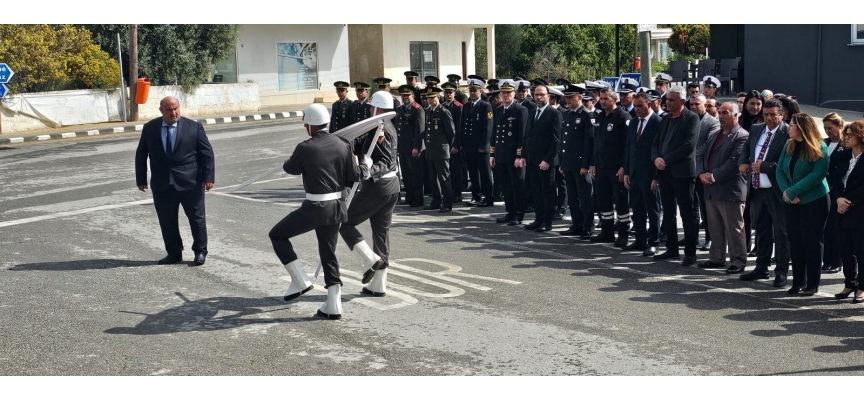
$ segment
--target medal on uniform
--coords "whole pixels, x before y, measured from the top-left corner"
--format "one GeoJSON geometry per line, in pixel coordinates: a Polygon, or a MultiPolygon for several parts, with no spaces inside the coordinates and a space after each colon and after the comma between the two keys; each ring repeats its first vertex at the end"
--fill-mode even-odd
{"type": "Polygon", "coordinates": [[[434,129],[437,130],[438,130],[438,125],[434,125],[434,129]]]}
{"type": "Polygon", "coordinates": [[[611,132],[613,130],[614,124],[615,123],[609,123],[607,126],[607,131],[611,132]]]}
{"type": "Polygon", "coordinates": [[[591,118],[590,120],[592,125],[595,125],[596,127],[596,122],[595,118],[591,118]]]}
{"type": "Polygon", "coordinates": [[[581,118],[577,118],[575,122],[576,124],[580,124],[581,122],[581,118]]]}
{"type": "Polygon", "coordinates": [[[508,132],[508,136],[512,136],[512,131],[510,132],[508,132]]]}

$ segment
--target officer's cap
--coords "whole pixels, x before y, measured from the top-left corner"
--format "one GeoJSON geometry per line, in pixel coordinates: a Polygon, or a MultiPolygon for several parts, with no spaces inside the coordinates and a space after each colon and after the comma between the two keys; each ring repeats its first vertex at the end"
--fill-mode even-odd
{"type": "Polygon", "coordinates": [[[582,97],[583,101],[588,100],[594,100],[594,98],[593,94],[590,90],[586,90],[582,92],[582,97]]]}
{"type": "Polygon", "coordinates": [[[352,86],[347,82],[341,81],[337,81],[334,83],[334,87],[337,89],[346,89],[352,86]]]}
{"type": "Polygon", "coordinates": [[[542,85],[545,86],[549,86],[548,82],[545,80],[541,78],[536,78],[530,81],[531,87],[532,88],[542,85]]]}
{"type": "Polygon", "coordinates": [[[593,81],[587,80],[584,82],[586,89],[595,89],[597,90],[606,88],[610,88],[611,86],[610,84],[606,82],[601,80],[599,81],[593,81]]]}
{"type": "Polygon", "coordinates": [[[515,74],[512,78],[512,80],[516,81],[521,80],[527,80],[527,78],[523,75],[519,74],[515,74]]]}
{"type": "Polygon", "coordinates": [[[460,75],[454,74],[450,74],[448,75],[447,76],[448,80],[452,82],[457,82],[461,80],[462,79],[460,75]]]}
{"type": "Polygon", "coordinates": [[[720,86],[720,80],[713,76],[708,75],[703,78],[703,82],[705,87],[712,87],[716,88],[716,87],[720,86]]]}
{"type": "Polygon", "coordinates": [[[471,80],[472,79],[477,79],[485,81],[485,78],[479,75],[475,75],[477,74],[473,75],[469,75],[468,74],[467,79],[471,80]]]}
{"type": "Polygon", "coordinates": [[[501,92],[512,92],[516,90],[516,83],[512,80],[501,80],[498,85],[501,92]]]}
{"type": "Polygon", "coordinates": [[[383,77],[378,77],[373,79],[373,80],[378,87],[383,87],[391,83],[392,81],[391,79],[383,77]]]}
{"type": "Polygon", "coordinates": [[[366,90],[371,87],[370,85],[364,82],[354,82],[354,84],[353,84],[356,90],[366,90]]]}
{"type": "Polygon", "coordinates": [[[414,93],[413,87],[408,85],[403,85],[399,86],[398,91],[400,95],[413,95],[414,93]]]}
{"type": "Polygon", "coordinates": [[[560,78],[555,80],[556,85],[566,86],[572,84],[566,79],[560,78]]]}
{"type": "Polygon", "coordinates": [[[482,89],[485,83],[482,79],[472,78],[468,80],[468,84],[469,88],[480,89],[482,89]]]}
{"type": "Polygon", "coordinates": [[[409,79],[418,77],[420,75],[416,72],[412,71],[405,71],[404,74],[409,79]]]}
{"type": "Polygon", "coordinates": [[[548,91],[550,95],[560,96],[564,96],[564,93],[558,88],[554,86],[547,86],[548,91]]]}
{"type": "Polygon", "coordinates": [[[667,84],[671,82],[673,78],[669,74],[661,72],[659,72],[655,75],[655,79],[654,82],[657,83],[665,83],[667,84]]]}
{"type": "Polygon", "coordinates": [[[631,93],[636,91],[637,87],[635,84],[627,82],[621,84],[618,90],[618,92],[622,94],[626,94],[631,93]]]}
{"type": "Polygon", "coordinates": [[[695,81],[691,82],[690,81],[687,85],[687,88],[699,88],[700,86],[699,82],[695,81]]]}
{"type": "Polygon", "coordinates": [[[446,82],[440,86],[442,88],[444,92],[454,92],[457,88],[455,84],[451,82],[446,82]]]}
{"type": "Polygon", "coordinates": [[[501,82],[500,81],[499,79],[492,78],[490,79],[489,79],[485,82],[489,85],[497,85],[501,82]]]}
{"type": "Polygon", "coordinates": [[[440,83],[440,79],[437,77],[433,76],[429,75],[431,76],[426,76],[425,75],[424,80],[426,83],[427,87],[430,86],[436,86],[440,83]]]}
{"type": "Polygon", "coordinates": [[[437,87],[426,87],[423,92],[423,96],[427,98],[432,97],[437,97],[442,91],[442,89],[437,87]]]}
{"type": "Polygon", "coordinates": [[[662,93],[658,91],[653,89],[650,89],[646,91],[646,92],[652,101],[657,99],[661,97],[662,95],[662,93]]]}
{"type": "Polygon", "coordinates": [[[571,97],[582,93],[583,89],[577,86],[568,83],[564,85],[564,89],[562,90],[563,96],[567,97],[571,97]]]}
{"type": "MultiPolygon", "coordinates": [[[[516,90],[521,91],[527,91],[530,87],[531,86],[530,82],[529,82],[525,80],[518,80],[520,81],[515,81],[514,83],[516,90]]],[[[503,92],[503,88],[502,86],[502,90],[503,92]]]]}
{"type": "Polygon", "coordinates": [[[491,84],[487,86],[487,90],[488,90],[487,94],[490,98],[498,96],[500,94],[500,90],[498,85],[496,84],[491,84]]]}

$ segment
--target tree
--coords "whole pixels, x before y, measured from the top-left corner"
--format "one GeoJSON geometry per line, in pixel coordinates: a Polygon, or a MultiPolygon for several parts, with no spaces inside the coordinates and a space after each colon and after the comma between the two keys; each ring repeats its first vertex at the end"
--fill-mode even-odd
{"type": "Polygon", "coordinates": [[[488,69],[487,48],[487,28],[474,28],[475,44],[475,70],[474,74],[480,75],[485,77],[488,69]]]}
{"type": "MultiPolygon", "coordinates": [[[[227,57],[235,48],[239,35],[239,25],[216,24],[187,25],[138,25],[139,74],[148,77],[155,85],[179,84],[184,92],[190,92],[208,78],[212,71],[212,66],[227,57]]],[[[128,43],[128,25],[84,25],[94,33],[94,40],[105,49],[116,48],[116,34],[121,33],[121,43],[128,43]]],[[[123,57],[128,60],[128,49],[123,49],[123,57]]]]}
{"type": "Polygon", "coordinates": [[[672,24],[672,34],[667,41],[672,51],[679,55],[690,59],[699,58],[705,54],[709,44],[710,32],[710,25],[704,24],[672,24]]]}
{"type": "Polygon", "coordinates": [[[42,25],[0,25],[0,53],[3,59],[15,73],[14,77],[7,85],[12,93],[33,92],[73,89],[103,88],[116,86],[119,82],[120,71],[118,63],[91,41],[90,31],[68,25],[42,25]]]}

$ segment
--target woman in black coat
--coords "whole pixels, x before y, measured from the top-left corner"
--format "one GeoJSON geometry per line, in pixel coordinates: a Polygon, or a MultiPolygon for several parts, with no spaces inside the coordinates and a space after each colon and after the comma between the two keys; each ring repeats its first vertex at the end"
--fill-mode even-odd
{"type": "Polygon", "coordinates": [[[854,292],[853,303],[864,303],[864,286],[860,285],[859,281],[861,277],[858,262],[864,262],[864,161],[860,157],[864,149],[864,121],[854,121],[843,130],[846,147],[838,157],[838,164],[834,173],[829,176],[829,185],[832,189],[833,198],[836,198],[837,211],[840,215],[837,226],[845,233],[841,237],[841,256],[843,260],[844,288],[842,292],[834,296],[839,299],[847,298],[854,292]]]}

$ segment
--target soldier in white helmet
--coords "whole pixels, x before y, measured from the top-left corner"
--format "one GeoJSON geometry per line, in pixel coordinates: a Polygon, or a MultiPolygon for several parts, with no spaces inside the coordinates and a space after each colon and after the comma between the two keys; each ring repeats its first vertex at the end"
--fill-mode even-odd
{"type": "Polygon", "coordinates": [[[312,281],[305,272],[289,240],[291,238],[315,229],[318,240],[318,247],[324,273],[325,287],[328,292],[327,302],[318,310],[317,315],[333,319],[341,318],[341,282],[338,262],[335,255],[339,226],[347,220],[347,210],[342,194],[348,183],[362,180],[369,176],[370,162],[366,158],[361,165],[352,154],[348,142],[328,132],[329,113],[323,105],[313,104],[306,108],[303,118],[304,126],[311,138],[298,144],[290,158],[284,163],[283,168],[289,174],[302,176],[306,197],[301,206],[289,214],[273,227],[269,234],[274,250],[291,277],[291,284],[284,297],[285,301],[289,301],[312,289],[312,281]]]}
{"type": "MultiPolygon", "coordinates": [[[[348,209],[348,220],[341,225],[339,232],[345,242],[359,257],[366,270],[362,282],[367,285],[362,289],[362,293],[382,297],[386,291],[386,280],[389,257],[389,230],[395,205],[399,198],[400,186],[397,176],[397,132],[391,121],[385,121],[383,129],[383,136],[377,137],[374,130],[355,141],[355,151],[362,154],[367,154],[371,146],[376,146],[371,154],[371,164],[369,175],[362,182],[348,209]],[[369,219],[373,237],[373,248],[371,249],[356,226],[369,219]]],[[[394,103],[392,95],[385,91],[377,91],[372,97],[369,103],[373,108],[373,116],[394,110],[394,103]]]]}

